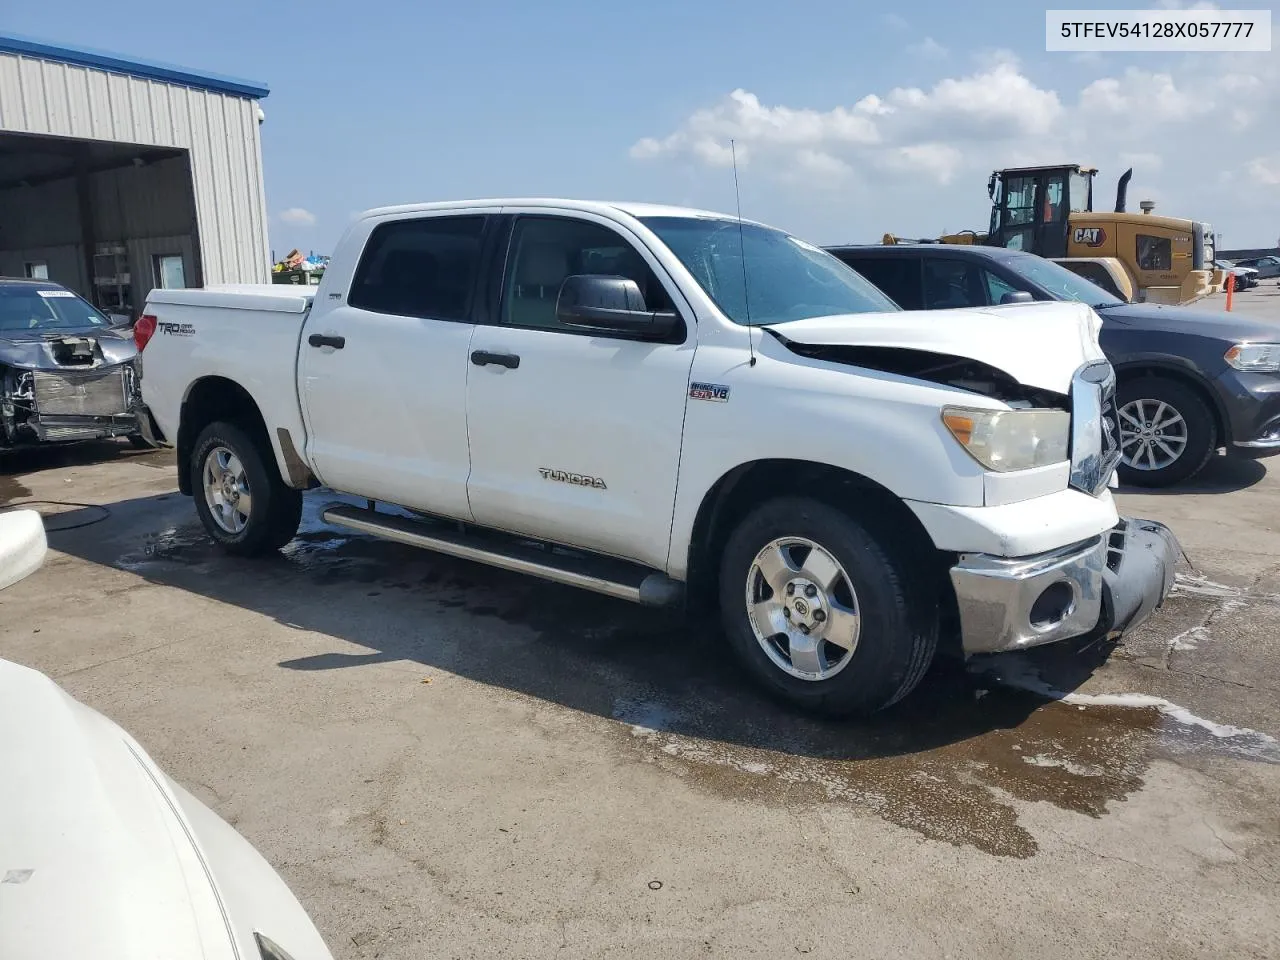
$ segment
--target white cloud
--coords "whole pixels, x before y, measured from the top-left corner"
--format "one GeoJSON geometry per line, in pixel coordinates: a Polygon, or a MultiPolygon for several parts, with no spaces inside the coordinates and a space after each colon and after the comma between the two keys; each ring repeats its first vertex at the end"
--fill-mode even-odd
{"type": "Polygon", "coordinates": [[[1147,152],[1122,152],[1117,156],[1121,163],[1128,167],[1132,167],[1136,170],[1141,170],[1146,174],[1157,173],[1163,168],[1163,158],[1155,153],[1147,152]]]}
{"type": "Polygon", "coordinates": [[[298,207],[283,209],[278,215],[279,220],[287,224],[298,226],[311,226],[315,224],[317,219],[313,213],[303,208],[298,207]]]}
{"type": "Polygon", "coordinates": [[[909,45],[906,50],[913,55],[926,60],[941,60],[949,57],[949,50],[931,37],[926,36],[922,41],[909,45]]]}
{"type": "MultiPolygon", "coordinates": [[[[655,166],[674,165],[711,189],[721,189],[718,178],[696,179],[696,170],[727,165],[729,139],[736,141],[740,167],[750,163],[754,215],[763,220],[772,202],[779,216],[797,226],[830,223],[837,238],[850,239],[852,223],[872,240],[886,230],[924,236],[948,223],[980,227],[986,220],[985,178],[992,170],[1010,166],[1079,162],[1100,168],[1094,200],[1108,210],[1116,178],[1128,166],[1136,170],[1129,197],[1159,199],[1163,212],[1206,220],[1245,242],[1252,225],[1280,219],[1280,128],[1270,121],[1280,113],[1280,59],[1258,55],[1174,55],[1116,63],[1111,56],[1080,79],[1049,85],[1007,50],[988,50],[976,55],[977,66],[927,85],[863,90],[844,104],[822,108],[772,101],[742,88],[691,114],[664,133],[635,141],[631,156],[655,166]],[[770,180],[784,188],[775,198],[768,193],[770,180]],[[818,192],[823,186],[839,186],[837,193],[818,192]]],[[[696,205],[716,206],[703,197],[696,205]]]]}
{"type": "Polygon", "coordinates": [[[1256,183],[1266,186],[1280,186],[1280,153],[1272,156],[1255,158],[1247,163],[1246,168],[1247,173],[1256,183]]]}
{"type": "Polygon", "coordinates": [[[887,13],[882,16],[883,22],[891,29],[902,31],[910,28],[910,23],[906,19],[899,15],[894,13],[887,13]]]}
{"type": "Polygon", "coordinates": [[[1143,119],[1166,121],[1180,120],[1204,114],[1212,110],[1212,106],[1201,89],[1180,89],[1170,73],[1152,73],[1130,66],[1121,77],[1109,77],[1095,81],[1084,88],[1080,95],[1080,105],[1083,111],[1096,110],[1116,115],[1141,115],[1143,119]]]}

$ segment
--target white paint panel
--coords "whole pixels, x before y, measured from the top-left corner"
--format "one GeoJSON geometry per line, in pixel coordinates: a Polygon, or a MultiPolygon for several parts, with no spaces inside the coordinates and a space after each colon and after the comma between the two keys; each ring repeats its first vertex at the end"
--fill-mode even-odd
{"type": "Polygon", "coordinates": [[[42,62],[42,80],[45,98],[47,122],[51,134],[62,136],[71,136],[69,103],[67,90],[66,65],[50,62],[42,62]]]}
{"type": "Polygon", "coordinates": [[[0,54],[0,132],[30,133],[180,148],[189,151],[201,261],[205,284],[269,282],[266,204],[263,183],[260,133],[255,100],[13,54],[0,54]]]}

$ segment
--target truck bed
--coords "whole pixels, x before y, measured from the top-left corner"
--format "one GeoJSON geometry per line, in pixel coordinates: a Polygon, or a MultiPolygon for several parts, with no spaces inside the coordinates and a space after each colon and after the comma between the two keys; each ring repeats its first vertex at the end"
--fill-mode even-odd
{"type": "Polygon", "coordinates": [[[276,429],[286,428],[300,443],[305,435],[298,397],[296,375],[299,338],[317,288],[288,285],[228,285],[196,289],[154,289],[148,297],[145,313],[156,318],[156,330],[143,351],[142,393],[167,443],[177,443],[181,408],[202,380],[223,376],[246,389],[258,404],[264,421],[271,426],[271,442],[283,471],[285,464],[276,429]]]}

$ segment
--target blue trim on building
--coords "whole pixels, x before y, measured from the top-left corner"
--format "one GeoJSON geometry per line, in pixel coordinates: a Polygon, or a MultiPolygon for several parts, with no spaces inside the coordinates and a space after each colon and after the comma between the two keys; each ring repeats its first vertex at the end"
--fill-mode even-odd
{"type": "Polygon", "coordinates": [[[60,62],[124,74],[254,99],[268,97],[269,89],[261,83],[208,73],[197,72],[173,65],[125,58],[107,52],[55,45],[30,38],[0,34],[0,52],[60,62]]]}

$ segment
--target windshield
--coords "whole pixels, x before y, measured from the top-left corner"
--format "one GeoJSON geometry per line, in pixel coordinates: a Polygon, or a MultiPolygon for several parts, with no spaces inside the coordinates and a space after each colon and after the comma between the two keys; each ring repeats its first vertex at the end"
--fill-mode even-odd
{"type": "Polygon", "coordinates": [[[669,247],[725,315],[738,324],[763,325],[839,314],[899,311],[899,307],[859,274],[825,251],[772,228],[725,219],[682,217],[648,217],[640,219],[669,247]]]}
{"type": "Polygon", "coordinates": [[[23,284],[0,287],[0,333],[16,331],[79,329],[111,326],[106,317],[90,304],[69,290],[23,284]]]}
{"type": "Polygon", "coordinates": [[[1086,279],[1054,262],[1035,256],[1015,256],[1007,259],[1004,264],[1014,272],[1059,299],[1084,303],[1096,308],[1118,305],[1124,301],[1086,279]]]}

